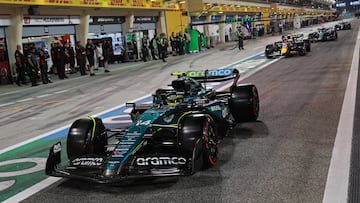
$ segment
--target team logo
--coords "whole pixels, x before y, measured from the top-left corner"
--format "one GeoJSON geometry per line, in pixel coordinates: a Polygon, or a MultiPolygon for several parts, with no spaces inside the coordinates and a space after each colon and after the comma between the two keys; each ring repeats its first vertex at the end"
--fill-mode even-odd
{"type": "Polygon", "coordinates": [[[208,77],[222,77],[231,76],[233,74],[233,70],[231,69],[221,69],[219,70],[215,70],[203,71],[205,70],[197,71],[187,71],[186,73],[187,77],[194,78],[204,78],[205,76],[208,77]]]}
{"type": "Polygon", "coordinates": [[[136,159],[136,164],[139,166],[158,166],[175,165],[185,165],[186,163],[186,159],[183,157],[140,157],[136,159]]]}
{"type": "Polygon", "coordinates": [[[84,166],[88,167],[101,166],[103,164],[103,160],[105,160],[101,157],[82,157],[80,158],[76,158],[71,162],[73,166],[84,166]]]}

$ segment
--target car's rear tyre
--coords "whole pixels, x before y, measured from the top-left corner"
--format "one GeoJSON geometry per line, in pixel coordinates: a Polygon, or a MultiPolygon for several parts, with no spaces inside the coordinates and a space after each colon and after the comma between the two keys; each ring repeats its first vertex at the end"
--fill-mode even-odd
{"type": "Polygon", "coordinates": [[[79,119],[74,122],[71,126],[67,138],[67,154],[69,159],[71,160],[76,157],[88,154],[102,155],[101,156],[106,154],[107,136],[105,129],[105,127],[102,122],[100,118],[88,118],[86,119],[79,119]]]}
{"type": "Polygon", "coordinates": [[[305,41],[305,48],[306,52],[310,52],[311,50],[311,44],[309,40],[305,41]]]}
{"type": "Polygon", "coordinates": [[[233,116],[236,122],[251,122],[256,121],[259,115],[259,98],[257,89],[255,85],[251,84],[246,84],[244,85],[240,85],[235,87],[231,89],[231,97],[229,100],[229,105],[231,113],[233,116]]]}
{"type": "Polygon", "coordinates": [[[204,159],[203,168],[209,168],[215,165],[217,161],[218,149],[218,140],[214,127],[210,123],[208,120],[206,120],[203,125],[204,141],[205,146],[204,151],[204,159]]]}
{"type": "Polygon", "coordinates": [[[301,56],[305,56],[306,54],[306,52],[304,48],[299,50],[299,55],[301,56]]]}

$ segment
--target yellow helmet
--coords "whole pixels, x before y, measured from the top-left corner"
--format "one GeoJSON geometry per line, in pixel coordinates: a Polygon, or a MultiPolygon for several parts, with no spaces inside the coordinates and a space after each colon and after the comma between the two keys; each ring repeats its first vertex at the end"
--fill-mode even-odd
{"type": "Polygon", "coordinates": [[[166,99],[167,105],[171,106],[175,106],[179,104],[183,103],[183,99],[184,99],[183,95],[169,95],[166,99]]]}

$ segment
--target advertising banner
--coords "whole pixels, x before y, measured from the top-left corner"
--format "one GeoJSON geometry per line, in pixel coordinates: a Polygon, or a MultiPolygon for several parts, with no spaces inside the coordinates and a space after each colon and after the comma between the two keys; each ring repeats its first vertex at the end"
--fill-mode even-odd
{"type": "Polygon", "coordinates": [[[146,0],[0,0],[0,4],[22,4],[34,5],[57,6],[66,6],[85,7],[89,7],[112,8],[135,8],[156,9],[165,9],[163,10],[177,9],[178,5],[170,2],[166,2],[162,0],[156,0],[152,1],[146,0]]]}

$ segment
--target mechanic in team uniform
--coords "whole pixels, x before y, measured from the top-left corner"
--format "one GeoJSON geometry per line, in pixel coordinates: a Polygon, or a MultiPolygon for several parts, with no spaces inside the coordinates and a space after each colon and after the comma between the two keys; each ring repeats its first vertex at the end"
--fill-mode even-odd
{"type": "Polygon", "coordinates": [[[65,48],[59,41],[56,46],[55,50],[56,66],[59,79],[63,79],[68,78],[65,73],[65,65],[66,61],[65,56],[65,48]]]}
{"type": "Polygon", "coordinates": [[[166,59],[166,54],[168,43],[165,33],[161,33],[160,36],[159,42],[160,50],[159,48],[160,54],[159,52],[160,58],[164,61],[162,62],[166,62],[165,57],[166,59]]]}
{"type": "Polygon", "coordinates": [[[172,53],[174,57],[176,54],[176,45],[175,34],[173,31],[170,37],[170,44],[172,49],[172,53]]]}
{"type": "Polygon", "coordinates": [[[86,50],[84,46],[82,46],[80,41],[79,40],[76,44],[76,55],[77,61],[79,68],[81,76],[82,75],[87,75],[86,70],[86,50]]]}
{"type": "Polygon", "coordinates": [[[110,72],[108,68],[108,65],[111,58],[112,52],[112,46],[109,40],[105,40],[103,46],[102,45],[103,50],[103,54],[104,60],[103,59],[104,67],[104,71],[105,73],[110,72]]]}
{"type": "Polygon", "coordinates": [[[39,51],[39,62],[41,74],[41,78],[44,85],[45,84],[52,83],[48,76],[48,64],[47,62],[50,57],[49,53],[48,52],[45,48],[47,47],[43,44],[40,50],[39,51]]]}
{"type": "Polygon", "coordinates": [[[86,47],[85,45],[87,60],[88,58],[89,66],[90,76],[94,76],[95,75],[94,70],[94,63],[95,65],[94,58],[94,53],[96,48],[91,39],[88,39],[87,42],[86,47]]]}
{"type": "Polygon", "coordinates": [[[138,59],[138,50],[136,36],[137,35],[133,34],[132,37],[133,54],[134,61],[136,62],[138,59]]]}
{"type": "Polygon", "coordinates": [[[19,87],[20,85],[21,87],[20,82],[22,82],[22,84],[26,85],[25,72],[26,72],[25,59],[23,54],[21,50],[21,45],[17,45],[17,48],[14,55],[15,55],[17,76],[16,83],[19,87]]]}
{"type": "Polygon", "coordinates": [[[145,63],[147,61],[148,57],[148,52],[149,54],[148,47],[148,41],[146,36],[145,35],[142,39],[142,59],[145,63]]]}
{"type": "Polygon", "coordinates": [[[49,73],[55,73],[57,71],[56,60],[56,52],[55,54],[56,47],[56,43],[51,43],[51,47],[50,49],[52,64],[53,64],[49,73]]]}
{"type": "Polygon", "coordinates": [[[150,41],[150,47],[152,58],[153,60],[157,60],[156,54],[156,50],[158,50],[157,44],[158,38],[156,34],[154,36],[150,41]]]}
{"type": "Polygon", "coordinates": [[[237,31],[236,31],[238,39],[238,46],[239,50],[245,49],[243,47],[243,34],[241,28],[242,27],[238,27],[237,31]]]}
{"type": "Polygon", "coordinates": [[[76,73],[75,66],[75,52],[72,46],[71,47],[71,42],[67,42],[67,51],[69,55],[69,58],[68,59],[71,72],[72,73],[76,73]]]}
{"type": "Polygon", "coordinates": [[[37,76],[39,69],[38,70],[38,65],[36,57],[37,57],[36,50],[35,46],[33,45],[31,46],[30,46],[26,56],[26,60],[28,69],[31,82],[33,87],[39,85],[37,82],[37,76]]]}

